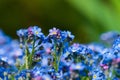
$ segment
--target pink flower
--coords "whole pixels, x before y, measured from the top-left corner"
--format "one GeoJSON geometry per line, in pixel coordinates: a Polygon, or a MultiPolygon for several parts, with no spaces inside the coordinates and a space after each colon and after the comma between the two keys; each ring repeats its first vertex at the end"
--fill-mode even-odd
{"type": "Polygon", "coordinates": [[[108,65],[104,64],[100,64],[101,67],[105,70],[106,70],[110,67],[108,65]]]}

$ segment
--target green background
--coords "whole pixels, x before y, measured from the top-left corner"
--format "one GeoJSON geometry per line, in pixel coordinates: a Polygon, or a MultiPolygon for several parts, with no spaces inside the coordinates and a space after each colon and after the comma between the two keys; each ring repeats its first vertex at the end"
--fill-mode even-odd
{"type": "Polygon", "coordinates": [[[43,31],[43,32],[47,34],[49,29],[53,27],[55,27],[59,28],[63,30],[70,30],[75,36],[75,41],[78,41],[82,43],[87,43],[93,41],[98,41],[100,34],[107,31],[119,31],[120,29],[120,0],[0,0],[0,27],[5,33],[13,38],[17,38],[16,34],[16,30],[20,29],[21,28],[26,28],[30,26],[37,25],[41,27],[43,31]]]}

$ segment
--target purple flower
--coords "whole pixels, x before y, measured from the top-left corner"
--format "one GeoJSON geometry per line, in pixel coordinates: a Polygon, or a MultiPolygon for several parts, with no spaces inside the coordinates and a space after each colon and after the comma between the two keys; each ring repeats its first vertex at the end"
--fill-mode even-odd
{"type": "Polygon", "coordinates": [[[101,67],[105,70],[106,70],[110,67],[108,65],[104,64],[100,64],[101,67]]]}
{"type": "Polygon", "coordinates": [[[49,35],[59,35],[60,30],[55,28],[49,30],[49,35]]]}

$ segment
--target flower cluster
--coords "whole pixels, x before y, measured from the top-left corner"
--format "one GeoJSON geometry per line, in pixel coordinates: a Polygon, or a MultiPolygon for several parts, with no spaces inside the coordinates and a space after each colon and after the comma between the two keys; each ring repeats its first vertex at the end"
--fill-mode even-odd
{"type": "Polygon", "coordinates": [[[14,74],[17,70],[17,66],[19,66],[19,64],[23,64],[24,61],[22,57],[24,56],[22,49],[19,48],[19,42],[17,40],[13,40],[9,37],[4,34],[2,30],[0,30],[0,79],[7,79],[8,78],[7,75],[12,74],[14,74]]]}
{"type": "Polygon", "coordinates": [[[19,42],[15,40],[13,40],[8,37],[1,31],[0,32],[0,73],[1,71],[0,77],[1,79],[10,80],[61,80],[119,80],[120,78],[120,38],[119,33],[115,32],[108,32],[101,35],[101,39],[102,43],[93,43],[87,44],[73,43],[74,35],[72,35],[70,31],[63,31],[59,29],[55,28],[49,30],[49,34],[46,36],[43,34],[41,29],[37,26],[32,26],[27,29],[21,29],[17,31],[17,35],[19,36],[19,42]]]}

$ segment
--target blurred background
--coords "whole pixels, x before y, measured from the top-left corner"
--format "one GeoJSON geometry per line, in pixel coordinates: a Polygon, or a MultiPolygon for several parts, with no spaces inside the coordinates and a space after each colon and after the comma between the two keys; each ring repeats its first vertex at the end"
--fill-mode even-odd
{"type": "Polygon", "coordinates": [[[120,0],[0,0],[0,27],[5,33],[13,38],[17,38],[16,34],[16,30],[20,29],[21,28],[26,28],[30,26],[36,25],[41,27],[43,31],[43,32],[47,34],[49,29],[53,27],[55,27],[59,28],[63,30],[68,30],[72,32],[75,36],[75,41],[78,41],[82,43],[87,43],[93,41],[98,41],[99,39],[100,34],[107,31],[119,31],[120,29],[120,0]]]}

